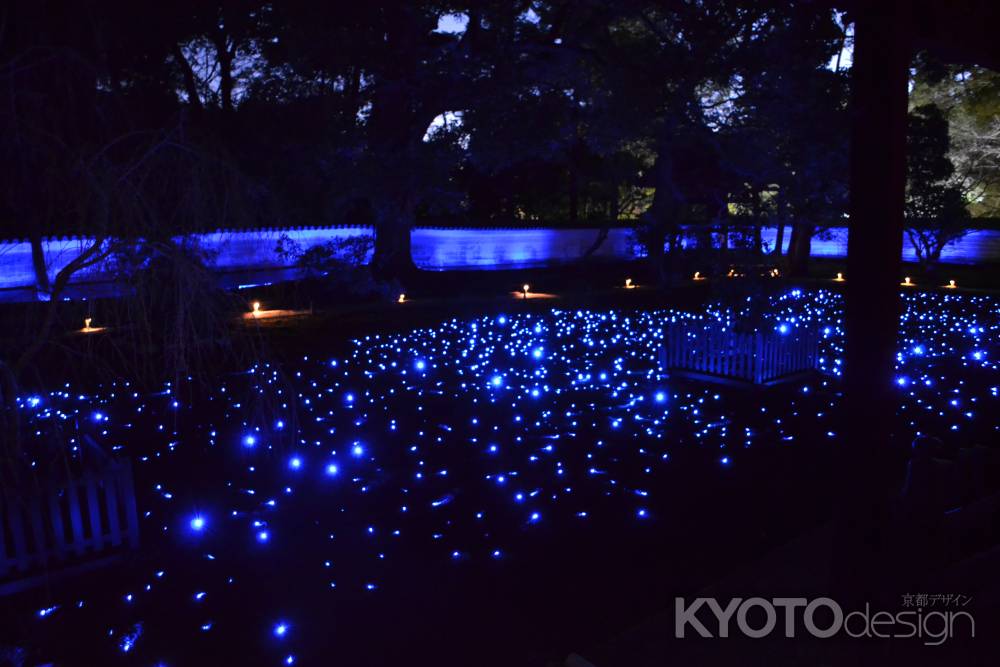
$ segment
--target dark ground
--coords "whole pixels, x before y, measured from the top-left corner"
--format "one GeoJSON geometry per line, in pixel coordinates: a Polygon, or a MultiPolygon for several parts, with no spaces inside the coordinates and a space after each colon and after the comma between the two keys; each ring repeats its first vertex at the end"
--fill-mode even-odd
{"type": "MultiPolygon", "coordinates": [[[[333,606],[323,590],[310,589],[311,577],[287,575],[301,566],[299,548],[275,549],[273,557],[237,566],[237,577],[261,578],[260,598],[267,599],[269,580],[282,587],[272,595],[296,599],[296,632],[329,640],[296,649],[297,664],[539,665],[560,663],[574,651],[602,666],[633,664],[845,664],[859,660],[858,646],[738,641],[677,645],[665,638],[673,628],[663,614],[672,609],[674,595],[689,596],[725,580],[774,578],[775,569],[793,581],[805,581],[827,566],[821,531],[830,519],[834,497],[833,454],[817,434],[793,445],[765,444],[744,452],[739,465],[720,469],[715,455],[677,450],[673,465],[657,476],[657,523],[639,531],[610,517],[597,517],[584,529],[560,529],[532,538],[530,555],[506,560],[501,567],[454,565],[416,547],[406,567],[385,569],[378,594],[341,596],[333,606]],[[761,560],[774,550],[798,538],[795,555],[783,562],[761,560]],[[286,576],[269,578],[268,572],[284,572],[286,576]]],[[[547,271],[424,275],[403,304],[354,304],[322,309],[307,317],[255,322],[267,351],[279,364],[312,353],[332,354],[352,337],[374,331],[403,331],[451,317],[552,308],[693,306],[711,295],[711,283],[694,284],[666,293],[657,290],[608,288],[631,276],[639,285],[647,281],[637,266],[547,271]],[[514,301],[507,295],[525,281],[537,292],[564,294],[557,300],[514,301]]],[[[106,664],[102,639],[112,602],[99,603],[87,622],[67,625],[58,646],[22,613],[54,599],[100,599],[129,579],[144,583],[165,542],[146,534],[143,549],[122,565],[4,601],[4,636],[15,645],[33,644],[61,664],[106,664]]],[[[206,644],[177,642],[165,635],[149,638],[143,655],[167,655],[167,664],[277,664],[282,655],[256,653],[246,636],[261,633],[261,623],[239,599],[226,599],[230,617],[206,644]]],[[[107,337],[67,337],[59,352],[44,359],[41,376],[76,382],[89,375],[87,357],[107,358],[107,337]]],[[[874,663],[941,664],[938,657],[963,658],[962,664],[985,664],[982,643],[960,653],[863,649],[861,653],[879,657],[874,663]]],[[[246,297],[283,305],[300,298],[281,286],[246,297]]],[[[178,459],[178,471],[212,468],[211,460],[178,459]]],[[[162,607],[155,612],[166,622],[189,613],[186,608],[162,607]]],[[[996,615],[985,615],[978,630],[985,637],[996,628],[996,615]]],[[[756,395],[749,393],[746,409],[757,410],[756,395]]],[[[781,403],[780,387],[766,400],[781,403]]],[[[150,486],[139,472],[137,489],[150,486]]],[[[184,570],[189,555],[181,557],[176,569],[184,570]]]]}

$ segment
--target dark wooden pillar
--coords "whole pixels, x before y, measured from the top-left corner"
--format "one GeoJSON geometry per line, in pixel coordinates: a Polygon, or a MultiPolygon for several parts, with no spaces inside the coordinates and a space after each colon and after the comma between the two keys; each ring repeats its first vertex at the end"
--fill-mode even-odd
{"type": "Polygon", "coordinates": [[[873,0],[861,4],[855,17],[855,42],[852,75],[852,132],[850,225],[848,247],[845,323],[846,327],[844,425],[838,508],[835,574],[839,584],[859,594],[873,589],[879,582],[878,560],[894,478],[891,421],[900,399],[893,372],[900,312],[899,288],[901,265],[906,162],[905,151],[909,67],[911,51],[911,17],[907,0],[873,0]]]}

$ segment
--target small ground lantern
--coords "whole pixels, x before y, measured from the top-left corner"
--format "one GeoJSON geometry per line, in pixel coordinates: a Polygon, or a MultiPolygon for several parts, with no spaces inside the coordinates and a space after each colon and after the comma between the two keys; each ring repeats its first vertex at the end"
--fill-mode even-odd
{"type": "Polygon", "coordinates": [[[911,282],[911,278],[908,276],[906,276],[901,284],[903,286],[911,286],[915,285],[911,282]]]}
{"type": "Polygon", "coordinates": [[[93,318],[88,316],[89,317],[84,318],[84,327],[79,331],[82,333],[95,333],[104,331],[107,329],[104,327],[92,327],[93,318]]]}
{"type": "Polygon", "coordinates": [[[635,285],[633,285],[632,280],[631,278],[627,278],[625,281],[625,288],[627,289],[631,289],[635,287],[635,285]]]}
{"type": "Polygon", "coordinates": [[[530,289],[530,285],[526,283],[522,286],[523,297],[526,299],[528,298],[528,294],[530,289]]]}
{"type": "Polygon", "coordinates": [[[843,273],[838,272],[834,281],[840,282],[844,282],[844,280],[843,273]]]}
{"type": "Polygon", "coordinates": [[[406,299],[405,293],[400,293],[397,300],[398,303],[404,303],[406,299]]]}

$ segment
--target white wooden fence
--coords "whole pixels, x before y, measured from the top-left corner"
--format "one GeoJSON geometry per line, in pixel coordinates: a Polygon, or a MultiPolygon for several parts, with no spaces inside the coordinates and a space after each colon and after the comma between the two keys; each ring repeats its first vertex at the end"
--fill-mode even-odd
{"type": "Polygon", "coordinates": [[[818,336],[809,330],[792,330],[787,333],[754,331],[742,333],[716,326],[676,322],[667,327],[661,360],[666,370],[678,370],[759,384],[763,384],[815,369],[818,355],[818,336]]]}
{"type": "Polygon", "coordinates": [[[111,463],[99,472],[85,474],[65,484],[44,486],[36,492],[28,495],[16,495],[5,492],[0,497],[0,592],[10,592],[32,585],[29,580],[41,574],[88,563],[138,545],[138,522],[131,465],[128,459],[111,463]]]}

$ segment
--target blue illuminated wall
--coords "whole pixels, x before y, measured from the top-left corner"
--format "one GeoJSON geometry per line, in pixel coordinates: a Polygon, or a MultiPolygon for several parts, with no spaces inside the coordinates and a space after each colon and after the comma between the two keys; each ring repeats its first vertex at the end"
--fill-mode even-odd
{"type": "MultiPolygon", "coordinates": [[[[600,232],[596,229],[562,229],[542,228],[520,229],[452,229],[418,228],[412,232],[412,253],[415,264],[421,269],[439,271],[459,269],[499,269],[549,266],[578,261],[597,240],[600,232]]],[[[626,228],[609,229],[608,236],[591,256],[598,259],[629,260],[642,256],[642,250],[635,241],[633,230],[626,228]]]]}
{"type": "MultiPolygon", "coordinates": [[[[550,266],[574,262],[582,258],[598,238],[597,229],[514,228],[508,229],[467,228],[415,228],[412,233],[413,260],[420,269],[435,271],[458,270],[493,270],[550,266]]],[[[324,227],[213,232],[194,236],[192,241],[208,253],[212,267],[219,272],[222,284],[232,287],[294,279],[300,276],[293,259],[277,252],[279,241],[284,238],[303,250],[316,245],[373,235],[372,227],[324,227]]],[[[30,245],[27,241],[0,242],[0,301],[33,300],[36,296],[30,245]]],[[[943,251],[942,262],[968,264],[1000,261],[1000,230],[973,230],[943,251]]],[[[606,260],[635,260],[645,255],[631,228],[614,228],[591,257],[606,260]]],[[[49,279],[90,244],[89,239],[48,239],[43,244],[49,279]]],[[[106,267],[98,265],[78,274],[67,293],[71,297],[99,296],[113,292],[110,274],[106,267]]],[[[818,257],[844,257],[847,250],[847,228],[838,226],[817,236],[811,242],[811,255],[818,257]]],[[[916,261],[914,249],[908,239],[904,238],[903,260],[916,261]]],[[[762,237],[767,246],[774,246],[776,229],[763,230],[762,237]]],[[[784,245],[786,251],[790,235],[786,233],[784,245]]],[[[714,242],[721,246],[721,237],[714,242]]]]}

